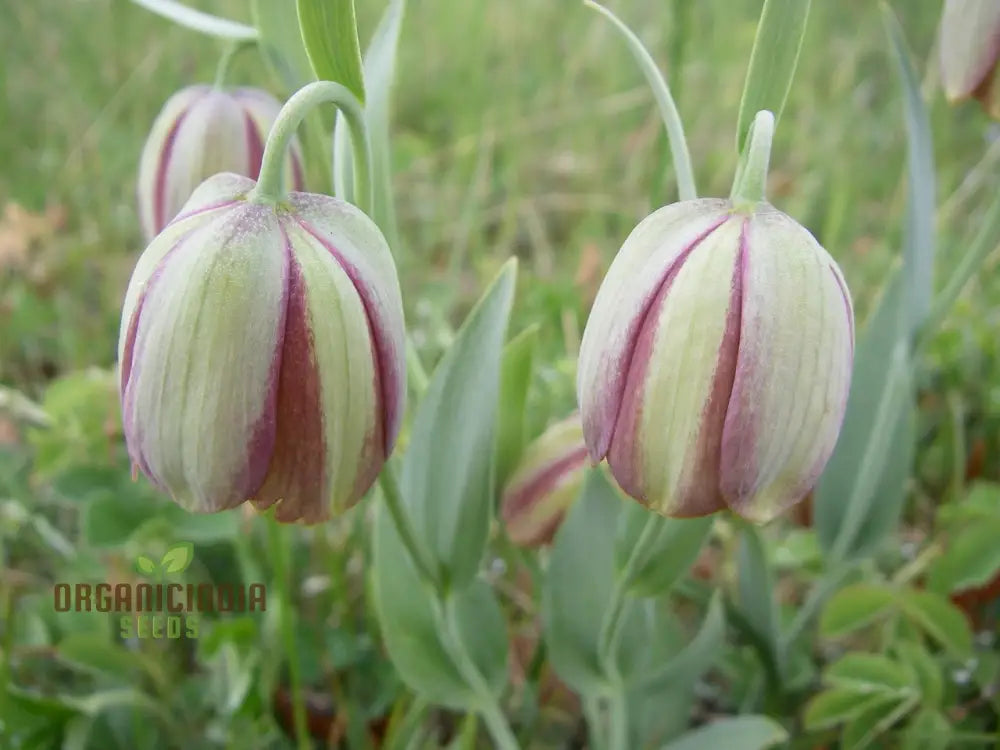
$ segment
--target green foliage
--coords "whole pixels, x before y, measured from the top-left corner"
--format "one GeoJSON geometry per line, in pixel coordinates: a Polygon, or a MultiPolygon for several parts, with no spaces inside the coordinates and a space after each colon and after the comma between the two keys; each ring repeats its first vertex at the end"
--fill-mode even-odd
{"type": "Polygon", "coordinates": [[[492,497],[495,480],[495,440],[503,344],[514,293],[516,262],[506,264],[474,310],[470,313],[449,351],[440,362],[414,417],[410,441],[404,460],[401,487],[408,511],[413,515],[415,528],[450,586],[465,587],[477,573],[484,549],[493,509],[492,497]]]}
{"type": "Polygon", "coordinates": [[[759,22],[740,103],[737,128],[737,152],[742,153],[746,145],[747,135],[756,114],[762,110],[769,110],[779,120],[791,87],[803,41],[810,10],[811,0],[765,0],[759,22]]]}
{"type": "Polygon", "coordinates": [[[353,0],[297,0],[296,5],[302,41],[317,80],[331,81],[345,85],[363,104],[365,100],[365,87],[363,79],[361,55],[353,0]]]}
{"type": "MultiPolygon", "coordinates": [[[[475,713],[491,702],[504,707],[523,747],[562,747],[587,718],[601,744],[616,700],[624,697],[628,747],[767,747],[792,733],[791,746],[931,750],[995,742],[1000,655],[981,631],[995,631],[1000,505],[1000,360],[997,274],[976,271],[996,247],[998,209],[993,128],[974,106],[952,111],[941,105],[930,60],[939,6],[895,2],[900,21],[871,4],[766,2],[720,1],[616,4],[649,51],[645,75],[664,69],[688,129],[695,175],[704,195],[724,195],[732,178],[731,134],[736,123],[739,142],[758,108],[779,113],[770,190],[776,204],[808,227],[845,270],[859,317],[855,378],[841,439],[814,498],[812,529],[781,520],[758,535],[722,519],[664,520],[625,580],[622,574],[649,516],[594,472],[549,551],[516,551],[490,531],[497,485],[541,426],[573,409],[575,353],[593,291],[615,250],[676,172],[629,52],[590,14],[554,3],[361,2],[365,114],[373,146],[375,218],[391,242],[400,270],[413,349],[440,383],[406,426],[406,505],[439,564],[457,570],[443,593],[420,580],[377,496],[343,518],[292,535],[289,575],[298,657],[279,642],[273,553],[262,544],[259,521],[240,509],[210,516],[188,515],[133,471],[121,437],[114,344],[122,287],[141,245],[130,197],[138,153],[151,121],[172,89],[213,78],[220,44],[261,36],[261,55],[240,54],[229,77],[234,85],[276,84],[285,95],[313,77],[298,18],[286,0],[212,0],[209,14],[168,0],[12,3],[9,23],[0,23],[3,134],[0,138],[0,621],[0,733],[17,748],[290,747],[289,666],[297,664],[313,720],[344,732],[343,747],[368,748],[388,722],[386,747],[489,746],[479,718],[439,711],[424,700],[475,713]],[[157,582],[268,583],[268,612],[204,614],[197,639],[123,637],[117,612],[54,611],[56,583],[157,582]],[[624,579],[623,628],[610,670],[598,651],[608,601],[624,579]],[[468,314],[500,264],[519,257],[518,305],[507,316],[514,285],[509,270],[492,289],[491,302],[468,314]],[[167,24],[145,9],[158,10],[187,28],[167,24]],[[943,291],[933,296],[934,263],[943,291]]],[[[347,51],[357,86],[358,43],[346,23],[347,45],[331,44],[323,14],[349,4],[299,2],[314,63],[329,72],[347,51]]],[[[319,112],[306,136],[310,190],[328,192],[328,128],[319,112]]],[[[335,128],[337,193],[350,198],[350,154],[344,128],[335,128]]]]}

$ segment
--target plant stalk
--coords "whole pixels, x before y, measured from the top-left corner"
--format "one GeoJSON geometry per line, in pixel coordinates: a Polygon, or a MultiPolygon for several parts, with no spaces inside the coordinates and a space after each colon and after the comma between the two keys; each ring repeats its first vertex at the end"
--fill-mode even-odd
{"type": "Polygon", "coordinates": [[[762,109],[755,117],[748,136],[746,152],[741,159],[741,165],[738,169],[731,193],[731,199],[737,210],[749,213],[761,202],[766,199],[766,187],[775,122],[773,113],[762,109]]]}
{"type": "Polygon", "coordinates": [[[275,121],[266,142],[258,184],[248,197],[255,202],[272,204],[281,201],[288,194],[283,183],[285,157],[291,140],[306,115],[319,104],[332,103],[343,113],[351,134],[354,162],[355,199],[359,208],[370,214],[374,199],[373,184],[371,178],[371,147],[362,106],[354,94],[348,89],[340,84],[328,81],[317,81],[304,86],[285,103],[275,121]]]}
{"type": "Polygon", "coordinates": [[[420,575],[439,595],[443,594],[443,585],[436,564],[420,542],[403,502],[402,496],[393,469],[387,464],[379,475],[379,481],[385,504],[389,512],[396,531],[420,575]]]}
{"type": "Polygon", "coordinates": [[[593,0],[584,0],[584,4],[602,14],[615,26],[625,39],[653,94],[666,130],[677,180],[679,198],[683,201],[697,198],[697,193],[691,159],[680,115],[668,85],[656,63],[637,36],[616,16],[609,10],[593,0]]]}
{"type": "Polygon", "coordinates": [[[293,712],[293,723],[296,745],[299,750],[311,750],[311,741],[309,736],[305,703],[301,677],[300,662],[294,625],[294,613],[289,576],[289,555],[291,541],[288,529],[280,525],[271,514],[266,520],[269,540],[274,567],[274,579],[278,591],[280,628],[286,656],[288,660],[293,712]]]}

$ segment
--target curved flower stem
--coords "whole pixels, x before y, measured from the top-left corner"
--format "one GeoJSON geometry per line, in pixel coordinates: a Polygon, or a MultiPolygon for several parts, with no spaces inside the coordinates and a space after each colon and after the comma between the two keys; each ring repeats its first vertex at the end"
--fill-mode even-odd
{"type": "Polygon", "coordinates": [[[609,10],[593,0],[584,0],[584,4],[605,16],[619,31],[625,39],[653,94],[666,130],[671,151],[680,200],[689,200],[697,197],[694,175],[686,139],[680,115],[667,83],[656,63],[637,36],[615,15],[609,10]]]}
{"type": "Polygon", "coordinates": [[[423,579],[440,595],[444,589],[435,564],[420,542],[403,502],[402,496],[394,472],[388,463],[379,475],[379,483],[382,490],[384,501],[392,519],[396,531],[423,579]]]}
{"type": "Polygon", "coordinates": [[[296,743],[299,750],[309,750],[311,746],[308,730],[306,710],[301,680],[300,662],[294,626],[294,612],[289,579],[289,569],[288,554],[291,544],[288,529],[283,527],[270,515],[266,520],[268,531],[269,544],[274,567],[274,577],[279,599],[279,620],[285,654],[288,660],[293,712],[293,724],[296,743]]]}
{"type": "Polygon", "coordinates": [[[340,84],[328,81],[317,81],[304,86],[285,103],[274,122],[265,146],[258,184],[248,197],[253,201],[263,203],[275,203],[285,198],[286,190],[283,184],[284,160],[291,140],[296,130],[308,112],[321,103],[334,103],[344,115],[351,134],[354,161],[355,199],[359,208],[370,214],[374,198],[371,176],[371,147],[362,107],[355,95],[348,89],[340,84]]]}
{"type": "Polygon", "coordinates": [[[213,85],[217,89],[223,86],[228,75],[233,59],[242,51],[249,48],[257,42],[251,39],[234,40],[234,41],[227,45],[222,54],[217,65],[215,77],[213,85]]]}
{"type": "Polygon", "coordinates": [[[771,111],[763,110],[756,114],[747,139],[747,147],[732,188],[731,199],[737,210],[750,212],[760,202],[766,199],[766,186],[775,121],[771,111]]]}
{"type": "Polygon", "coordinates": [[[519,750],[520,747],[495,696],[467,651],[460,635],[451,600],[447,597],[437,598],[435,608],[443,644],[461,676],[477,697],[479,703],[477,707],[498,750],[519,750]]]}

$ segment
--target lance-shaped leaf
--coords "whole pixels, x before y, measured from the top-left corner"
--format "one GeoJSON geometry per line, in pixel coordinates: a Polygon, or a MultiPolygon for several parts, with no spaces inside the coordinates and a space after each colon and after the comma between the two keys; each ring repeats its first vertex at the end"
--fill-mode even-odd
{"type": "Polygon", "coordinates": [[[508,261],[466,320],[450,348],[437,367],[415,417],[402,472],[402,492],[417,531],[436,563],[443,578],[459,588],[473,579],[479,567],[493,510],[495,432],[502,350],[515,287],[516,260],[508,261]]]}
{"type": "Polygon", "coordinates": [[[808,18],[811,0],[765,0],[758,26],[740,105],[737,135],[737,151],[742,153],[748,131],[757,113],[762,110],[772,111],[777,122],[780,117],[788,95],[797,65],[808,18]]]}
{"type": "MultiPolygon", "coordinates": [[[[422,581],[398,535],[387,510],[380,503],[375,519],[371,592],[384,639],[394,665],[405,682],[429,701],[458,709],[474,709],[480,697],[455,662],[442,622],[443,605],[432,588],[422,581]]],[[[499,693],[506,680],[507,638],[502,614],[492,590],[483,581],[475,581],[469,587],[451,594],[452,635],[466,652],[482,678],[494,693],[499,693]]]]}
{"type": "MultiPolygon", "coordinates": [[[[543,622],[547,649],[555,670],[566,683],[582,694],[598,694],[606,688],[607,680],[598,650],[603,619],[610,604],[616,577],[614,529],[625,502],[609,484],[602,471],[593,468],[589,473],[582,492],[557,533],[543,584],[543,622]]],[[[649,644],[644,641],[640,614],[633,609],[626,612],[618,656],[619,662],[632,660],[623,657],[623,652],[630,647],[648,654],[649,644]]]]}
{"type": "MultiPolygon", "coordinates": [[[[405,0],[391,0],[379,23],[364,56],[363,70],[366,94],[365,117],[372,149],[372,177],[374,189],[372,216],[386,235],[392,247],[398,252],[399,243],[391,181],[391,151],[389,142],[390,102],[395,70],[398,42],[406,4],[405,0]]],[[[350,200],[353,187],[352,157],[346,124],[343,117],[338,115],[334,131],[334,189],[337,196],[350,200]]]]}
{"type": "Polygon", "coordinates": [[[317,79],[331,81],[344,85],[363,103],[365,99],[365,92],[354,2],[353,0],[297,0],[297,10],[302,39],[307,55],[317,79]]]}
{"type": "Polygon", "coordinates": [[[907,198],[903,250],[910,332],[915,332],[923,322],[931,307],[935,245],[935,171],[933,155],[933,143],[930,121],[920,88],[920,79],[915,69],[899,23],[889,6],[882,3],[883,19],[895,62],[904,97],[904,118],[907,136],[907,198]]]}
{"type": "Polygon", "coordinates": [[[195,9],[173,0],[133,0],[134,3],[180,25],[211,36],[234,41],[256,41],[259,37],[258,31],[253,27],[195,9]]]}
{"type": "Polygon", "coordinates": [[[814,500],[815,523],[819,540],[827,554],[837,559],[847,559],[871,553],[897,523],[905,495],[905,485],[911,463],[914,439],[910,358],[907,348],[902,276],[897,271],[859,339],[854,362],[853,383],[839,441],[817,488],[814,500]]]}
{"type": "Polygon", "coordinates": [[[497,437],[497,482],[501,485],[506,481],[522,454],[526,441],[525,410],[539,328],[535,324],[513,338],[504,349],[501,373],[500,412],[497,437]]]}

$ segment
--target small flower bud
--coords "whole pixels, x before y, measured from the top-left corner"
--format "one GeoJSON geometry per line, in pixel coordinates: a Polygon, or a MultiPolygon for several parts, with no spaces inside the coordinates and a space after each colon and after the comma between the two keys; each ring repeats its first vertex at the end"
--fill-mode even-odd
{"type": "Polygon", "coordinates": [[[275,206],[246,200],[255,181],[232,174],[219,174],[202,184],[177,216],[141,255],[126,294],[119,342],[120,386],[125,436],[132,464],[189,511],[210,512],[233,507],[249,499],[261,509],[276,503],[278,520],[315,522],[358,501],[374,481],[396,440],[405,396],[403,312],[398,280],[389,248],[377,226],[356,207],[331,197],[293,192],[275,206]]]}
{"type": "Polygon", "coordinates": [[[612,474],[626,492],[662,515],[681,517],[703,516],[727,507],[752,520],[767,521],[802,498],[813,487],[834,448],[846,405],[853,360],[853,314],[849,294],[838,266],[805,228],[764,202],[747,214],[735,210],[729,201],[699,198],[658,209],[634,229],[615,259],[597,295],[582,339],[577,382],[585,440],[594,462],[607,458],[612,474]]]}
{"type": "Polygon", "coordinates": [[[588,463],[579,414],[574,413],[571,417],[553,424],[527,447],[520,464],[513,473],[504,490],[501,503],[501,514],[509,537],[515,544],[525,547],[536,547],[550,542],[558,528],[563,517],[580,492],[588,463]]]}
{"type": "MultiPolygon", "coordinates": [[[[182,89],[169,99],[156,119],[144,146],[141,159],[138,186],[139,213],[144,234],[148,241],[158,234],[175,216],[199,184],[216,173],[230,172],[256,179],[260,169],[264,142],[280,108],[280,103],[266,91],[250,88],[224,90],[205,85],[196,85],[182,89]]],[[[302,164],[297,145],[292,146],[286,169],[286,183],[297,191],[303,188],[302,164]]]]}
{"type": "Polygon", "coordinates": [[[940,60],[942,83],[945,94],[951,102],[973,97],[980,101],[992,117],[1000,119],[1000,100],[996,73],[1000,52],[1000,2],[996,0],[945,0],[940,27],[940,60]]]}

